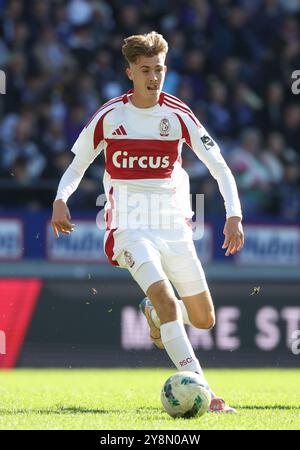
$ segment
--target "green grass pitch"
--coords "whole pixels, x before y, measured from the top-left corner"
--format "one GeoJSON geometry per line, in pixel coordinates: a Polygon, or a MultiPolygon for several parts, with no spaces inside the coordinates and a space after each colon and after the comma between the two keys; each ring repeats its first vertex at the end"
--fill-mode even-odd
{"type": "Polygon", "coordinates": [[[163,411],[160,401],[160,391],[164,381],[176,370],[156,369],[68,369],[63,370],[51,369],[17,369],[9,371],[0,371],[0,429],[68,429],[125,430],[144,429],[148,430],[257,429],[300,429],[300,369],[233,369],[209,369],[205,371],[208,380],[217,394],[224,397],[228,403],[238,409],[238,415],[224,414],[206,414],[200,418],[186,419],[172,419],[163,411]]]}

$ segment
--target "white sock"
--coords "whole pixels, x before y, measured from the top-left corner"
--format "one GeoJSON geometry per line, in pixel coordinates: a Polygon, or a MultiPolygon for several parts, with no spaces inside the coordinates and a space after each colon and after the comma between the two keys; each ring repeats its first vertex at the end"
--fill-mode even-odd
{"type": "Polygon", "coordinates": [[[185,330],[183,323],[188,325],[193,326],[189,319],[187,311],[183,301],[177,299],[177,303],[180,307],[183,321],[179,320],[160,325],[160,321],[154,308],[151,312],[152,319],[157,327],[160,327],[161,333],[161,339],[170,358],[179,371],[188,370],[199,373],[206,382],[211,394],[212,398],[216,397],[215,393],[211,389],[204,375],[203,371],[191,345],[185,330]],[[180,361],[184,360],[184,355],[189,353],[189,357],[194,361],[184,366],[180,366],[180,361]]]}
{"type": "MultiPolygon", "coordinates": [[[[188,316],[188,313],[183,301],[181,300],[176,299],[176,302],[177,304],[180,308],[182,315],[183,323],[186,325],[193,326],[188,316]]],[[[151,317],[153,321],[157,327],[160,327],[160,321],[156,312],[154,308],[153,308],[151,312],[151,317]]]]}
{"type": "Polygon", "coordinates": [[[160,328],[162,341],[169,356],[178,370],[181,371],[188,370],[186,371],[198,372],[204,379],[204,375],[199,362],[195,355],[195,354],[187,335],[182,320],[176,320],[161,325],[160,328]]]}

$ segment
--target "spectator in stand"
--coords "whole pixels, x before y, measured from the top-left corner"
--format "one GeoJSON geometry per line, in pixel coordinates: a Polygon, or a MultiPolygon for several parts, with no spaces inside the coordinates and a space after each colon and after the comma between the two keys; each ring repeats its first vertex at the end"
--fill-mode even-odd
{"type": "Polygon", "coordinates": [[[243,203],[248,211],[253,213],[257,213],[264,210],[265,205],[266,206],[271,185],[271,178],[267,167],[264,163],[261,157],[262,151],[262,137],[260,132],[256,129],[248,128],[241,133],[240,145],[233,150],[230,156],[230,165],[237,181],[243,203]]]}
{"type": "Polygon", "coordinates": [[[288,146],[296,150],[300,157],[300,107],[299,103],[292,103],[288,104],[284,111],[283,116],[282,128],[282,132],[285,137],[288,146]]]}
{"type": "Polygon", "coordinates": [[[216,80],[212,84],[210,88],[210,94],[207,111],[208,117],[208,122],[209,128],[215,132],[215,134],[221,138],[232,135],[233,131],[233,123],[232,112],[229,106],[228,97],[228,92],[226,87],[223,83],[216,80]]]}
{"type": "Polygon", "coordinates": [[[68,149],[67,145],[66,136],[65,136],[63,123],[60,121],[53,120],[49,121],[48,128],[46,133],[42,135],[42,139],[41,146],[44,152],[49,156],[62,153],[68,149]]]}
{"type": "Polygon", "coordinates": [[[283,181],[284,175],[284,167],[283,165],[284,155],[286,148],[284,137],[278,132],[271,132],[268,137],[266,147],[261,156],[261,159],[267,168],[269,173],[270,181],[274,186],[279,185],[283,181]]]}
{"type": "Polygon", "coordinates": [[[8,175],[11,176],[13,165],[18,158],[22,158],[26,166],[27,176],[28,180],[30,178],[34,179],[39,177],[46,165],[46,158],[40,153],[38,148],[32,138],[33,128],[33,124],[31,120],[26,118],[22,118],[16,123],[12,140],[3,145],[3,151],[1,154],[1,158],[2,166],[8,175]]]}
{"type": "Polygon", "coordinates": [[[267,87],[265,94],[264,108],[263,108],[262,112],[260,125],[264,130],[275,129],[280,129],[282,120],[283,109],[284,103],[284,90],[282,84],[278,81],[272,81],[267,87]]]}
{"type": "Polygon", "coordinates": [[[280,185],[279,190],[279,200],[280,206],[279,213],[281,217],[288,219],[297,220],[299,221],[300,217],[300,177],[299,160],[297,157],[298,161],[290,162],[285,165],[284,178],[284,183],[280,185]]]}

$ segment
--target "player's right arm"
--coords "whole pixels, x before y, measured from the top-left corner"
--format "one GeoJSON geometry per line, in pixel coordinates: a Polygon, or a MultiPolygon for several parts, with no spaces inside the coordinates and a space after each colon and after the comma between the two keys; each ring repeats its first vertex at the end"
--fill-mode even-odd
{"type": "Polygon", "coordinates": [[[71,216],[67,204],[68,199],[77,188],[85,172],[89,166],[99,154],[102,149],[102,140],[98,138],[96,148],[95,147],[95,127],[98,122],[97,120],[93,120],[87,127],[83,129],[72,149],[72,151],[75,155],[74,159],[65,172],[62,177],[59,184],[56,197],[53,204],[53,210],[51,222],[54,233],[57,238],[59,237],[59,233],[70,234],[74,229],[75,225],[71,223],[71,216]]]}

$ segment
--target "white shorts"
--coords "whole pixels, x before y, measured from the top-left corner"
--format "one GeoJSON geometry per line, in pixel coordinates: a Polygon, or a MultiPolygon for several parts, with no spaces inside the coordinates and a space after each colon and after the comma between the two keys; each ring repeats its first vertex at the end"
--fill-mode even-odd
{"type": "Polygon", "coordinates": [[[128,269],[135,280],[140,286],[145,293],[152,284],[163,279],[169,279],[177,291],[180,297],[184,297],[194,295],[202,292],[208,290],[206,279],[202,266],[198,258],[192,238],[191,228],[187,228],[176,230],[153,230],[149,229],[141,230],[125,230],[115,235],[114,252],[117,256],[116,259],[120,267],[128,269]]]}

